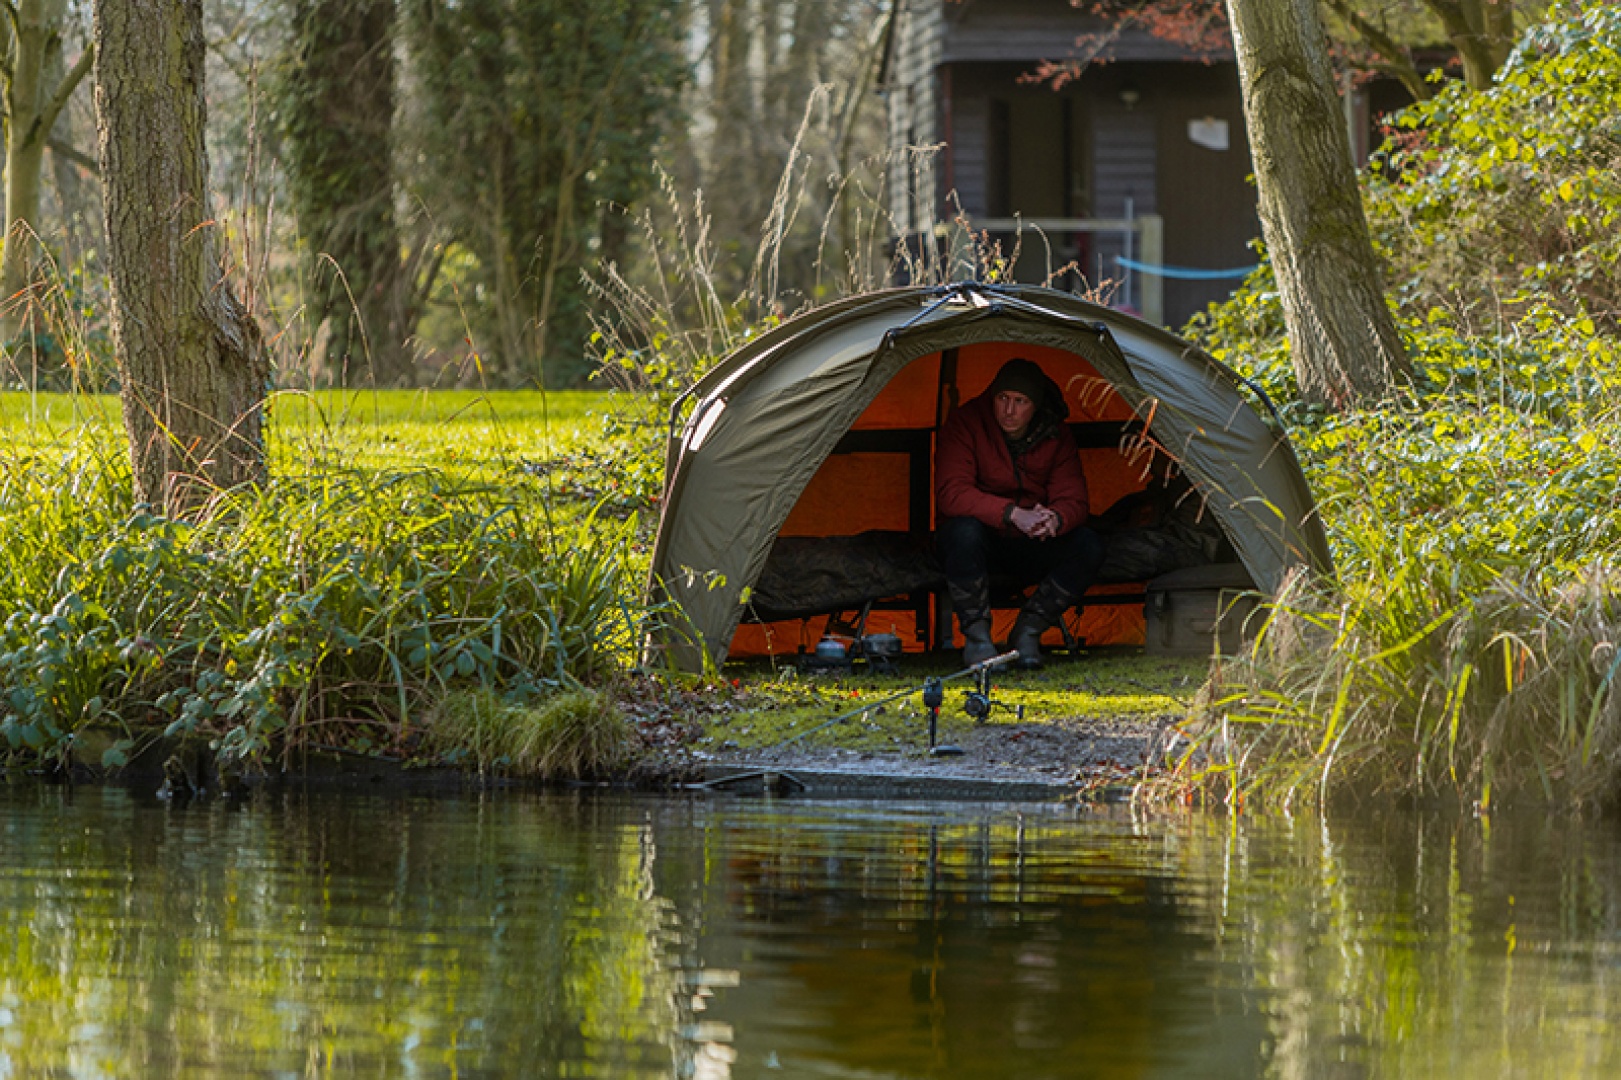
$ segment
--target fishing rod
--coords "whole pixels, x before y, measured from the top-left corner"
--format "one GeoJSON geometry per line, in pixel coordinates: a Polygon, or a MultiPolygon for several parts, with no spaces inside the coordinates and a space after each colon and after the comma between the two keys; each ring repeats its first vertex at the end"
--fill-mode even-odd
{"type": "MultiPolygon", "coordinates": [[[[843,721],[862,714],[893,701],[922,692],[925,707],[929,710],[928,736],[930,753],[937,756],[957,756],[964,752],[955,746],[937,746],[937,728],[939,711],[944,701],[944,683],[973,675],[978,681],[978,689],[969,695],[968,710],[977,721],[984,719],[995,703],[990,700],[989,681],[992,670],[1018,657],[1017,650],[1011,650],[946,676],[927,678],[922,686],[908,688],[840,714],[816,726],[782,740],[769,749],[779,750],[843,721]]],[[[1021,705],[1017,711],[1022,719],[1021,705]]]]}

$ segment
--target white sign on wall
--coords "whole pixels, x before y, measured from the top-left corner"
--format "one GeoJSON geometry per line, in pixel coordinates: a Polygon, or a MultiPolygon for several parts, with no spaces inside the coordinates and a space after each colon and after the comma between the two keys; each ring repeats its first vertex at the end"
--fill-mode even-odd
{"type": "Polygon", "coordinates": [[[1199,146],[1216,151],[1225,151],[1229,149],[1229,125],[1227,120],[1210,117],[1190,120],[1188,124],[1188,134],[1190,141],[1199,146]]]}

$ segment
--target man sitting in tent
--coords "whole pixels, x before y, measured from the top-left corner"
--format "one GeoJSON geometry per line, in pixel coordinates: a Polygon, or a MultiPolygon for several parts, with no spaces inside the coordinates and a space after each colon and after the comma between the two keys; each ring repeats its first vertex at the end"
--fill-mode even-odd
{"type": "Polygon", "coordinates": [[[939,430],[936,455],[936,505],[940,517],[936,540],[954,609],[966,642],[963,659],[971,666],[997,654],[991,638],[990,581],[992,573],[1013,577],[1020,583],[1040,582],[1019,613],[1009,644],[1018,651],[1021,667],[1040,667],[1040,637],[1078,601],[1094,579],[1103,555],[1102,542],[1086,524],[1089,512],[1087,483],[1066,422],[1068,411],[1059,387],[1031,360],[1015,358],[1003,365],[986,392],[960,407],[939,430]]]}

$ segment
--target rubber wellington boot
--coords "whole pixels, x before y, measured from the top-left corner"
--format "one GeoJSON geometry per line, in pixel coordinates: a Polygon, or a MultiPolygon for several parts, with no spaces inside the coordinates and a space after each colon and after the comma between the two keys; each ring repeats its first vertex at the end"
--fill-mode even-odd
{"type": "Polygon", "coordinates": [[[1043,664],[1040,648],[1040,640],[1049,624],[1022,610],[1016,621],[1008,643],[1010,648],[1018,652],[1017,667],[1026,670],[1035,670],[1041,668],[1043,664]]]}
{"type": "Polygon", "coordinates": [[[963,653],[963,662],[965,667],[970,667],[988,660],[997,655],[997,650],[991,636],[991,624],[987,618],[969,624],[963,627],[965,642],[963,653]]]}
{"type": "Polygon", "coordinates": [[[948,590],[965,642],[963,656],[964,666],[972,666],[994,657],[997,653],[991,634],[989,595],[989,579],[982,578],[967,582],[948,582],[948,590]]]}
{"type": "Polygon", "coordinates": [[[1025,602],[1015,623],[1008,645],[1019,653],[1018,666],[1026,670],[1039,669],[1043,664],[1039,641],[1047,629],[1057,624],[1073,604],[1077,597],[1049,579],[1044,581],[1025,602]]]}

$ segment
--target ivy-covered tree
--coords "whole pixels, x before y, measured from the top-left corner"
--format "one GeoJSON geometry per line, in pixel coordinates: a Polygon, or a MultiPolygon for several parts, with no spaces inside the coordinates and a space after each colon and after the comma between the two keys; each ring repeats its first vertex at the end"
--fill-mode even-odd
{"type": "Polygon", "coordinates": [[[401,242],[395,218],[392,131],[395,105],[394,0],[292,0],[290,46],[279,89],[289,191],[301,234],[311,288],[307,302],[308,324],[314,331],[325,325],[325,366],[338,377],[351,382],[369,372],[377,384],[411,383],[402,288],[401,242]]]}
{"type": "Polygon", "coordinates": [[[650,182],[654,147],[672,113],[683,74],[681,0],[461,0],[406,0],[412,83],[420,101],[419,127],[414,138],[413,182],[440,228],[471,256],[465,273],[477,302],[464,307],[487,374],[510,385],[541,379],[555,385],[580,381],[589,369],[582,350],[587,327],[580,272],[602,245],[605,216],[640,199],[650,182]]]}

